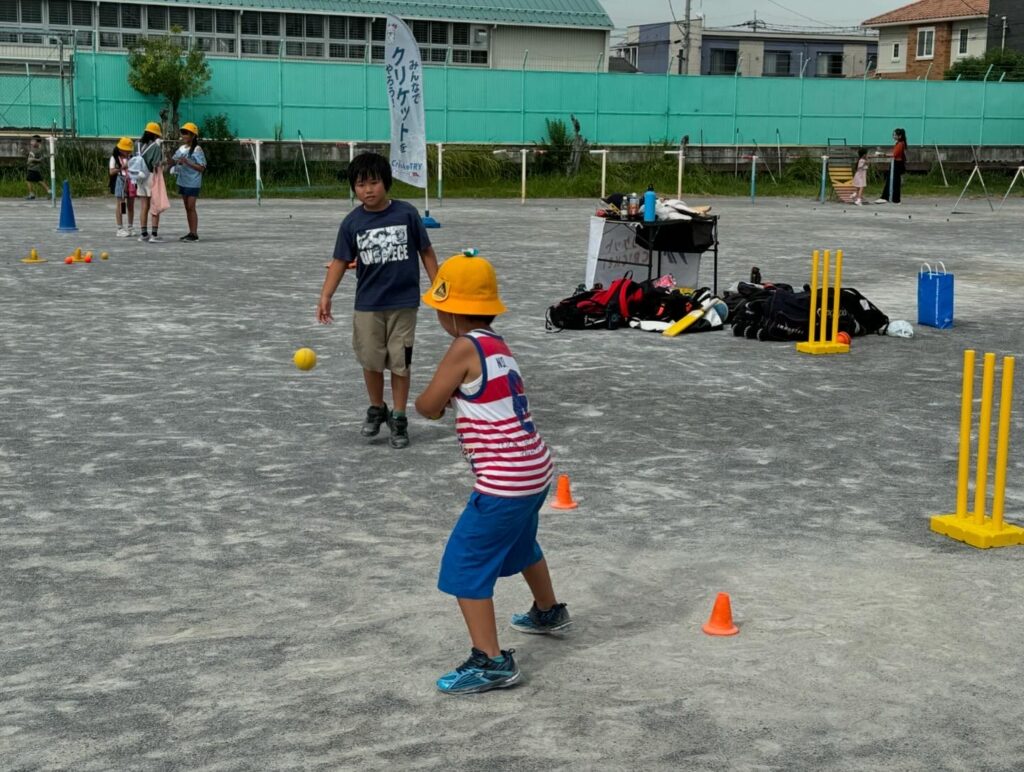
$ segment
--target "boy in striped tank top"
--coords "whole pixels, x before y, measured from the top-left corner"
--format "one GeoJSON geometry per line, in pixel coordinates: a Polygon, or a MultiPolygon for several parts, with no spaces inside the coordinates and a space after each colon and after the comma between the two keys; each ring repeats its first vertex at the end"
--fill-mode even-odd
{"type": "Polygon", "coordinates": [[[472,642],[471,658],[436,681],[441,692],[463,694],[511,686],[521,679],[512,651],[499,648],[492,595],[497,578],[522,573],[535,599],[528,613],[512,615],[511,627],[525,633],[546,634],[567,630],[572,624],[564,603],[557,602],[545,558],[536,539],[539,511],[547,495],[552,473],[552,459],[532,420],[522,376],[507,343],[490,327],[495,316],[507,310],[499,296],[495,271],[489,262],[471,252],[444,261],[423,301],[435,309],[441,326],[455,339],[441,361],[431,381],[414,405],[420,414],[433,420],[443,416],[448,405],[456,409],[456,434],[476,479],[472,494],[450,536],[441,563],[438,588],[456,597],[472,642]]]}

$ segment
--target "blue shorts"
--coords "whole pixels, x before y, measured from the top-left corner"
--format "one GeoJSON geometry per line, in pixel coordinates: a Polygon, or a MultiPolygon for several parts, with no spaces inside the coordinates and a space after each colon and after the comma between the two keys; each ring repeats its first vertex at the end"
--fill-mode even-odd
{"type": "Polygon", "coordinates": [[[178,189],[179,194],[183,197],[198,197],[200,193],[200,187],[185,187],[179,186],[178,189]]]}
{"type": "Polygon", "coordinates": [[[529,497],[511,498],[491,496],[474,491],[449,537],[441,563],[438,588],[443,592],[465,599],[490,599],[498,576],[513,576],[543,559],[543,554],[536,539],[539,511],[547,496],[547,490],[529,497]]]}

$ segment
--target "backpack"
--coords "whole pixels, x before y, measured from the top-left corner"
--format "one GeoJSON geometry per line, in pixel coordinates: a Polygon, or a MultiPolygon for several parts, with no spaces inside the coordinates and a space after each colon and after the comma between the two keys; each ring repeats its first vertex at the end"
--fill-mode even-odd
{"type": "Polygon", "coordinates": [[[546,313],[545,326],[547,330],[556,330],[570,329],[574,330],[603,328],[608,329],[616,329],[626,324],[633,310],[633,304],[638,303],[643,296],[643,289],[641,285],[631,280],[632,272],[627,272],[624,276],[613,281],[609,287],[581,290],[549,307],[546,313]]]}
{"type": "Polygon", "coordinates": [[[141,153],[130,157],[128,161],[128,174],[132,181],[136,183],[144,183],[151,173],[141,153]]]}

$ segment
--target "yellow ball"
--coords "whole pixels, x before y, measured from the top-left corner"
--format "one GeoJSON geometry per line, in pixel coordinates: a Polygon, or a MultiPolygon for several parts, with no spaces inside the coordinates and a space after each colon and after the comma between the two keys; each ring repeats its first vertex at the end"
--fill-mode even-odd
{"type": "Polygon", "coordinates": [[[294,364],[301,370],[306,371],[315,367],[317,359],[315,353],[312,349],[304,347],[296,351],[293,357],[294,364]]]}
{"type": "Polygon", "coordinates": [[[109,259],[109,253],[105,251],[101,253],[100,257],[103,261],[109,259]]]}

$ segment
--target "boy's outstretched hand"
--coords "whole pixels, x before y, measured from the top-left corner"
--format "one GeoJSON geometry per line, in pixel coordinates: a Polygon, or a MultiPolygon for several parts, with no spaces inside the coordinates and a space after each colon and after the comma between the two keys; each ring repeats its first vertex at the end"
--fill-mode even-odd
{"type": "Polygon", "coordinates": [[[333,322],[333,316],[331,312],[332,301],[329,297],[327,298],[321,297],[317,306],[316,315],[318,323],[327,324],[333,322]]]}

